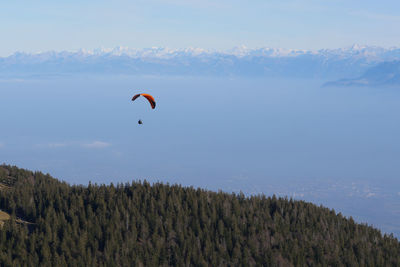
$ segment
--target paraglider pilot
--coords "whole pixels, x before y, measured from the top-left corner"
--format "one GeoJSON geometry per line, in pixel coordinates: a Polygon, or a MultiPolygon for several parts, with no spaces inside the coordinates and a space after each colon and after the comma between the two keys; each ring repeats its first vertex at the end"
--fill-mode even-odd
{"type": "MultiPolygon", "coordinates": [[[[142,96],[146,98],[149,102],[151,106],[152,109],[155,109],[156,105],[156,103],[153,97],[154,96],[148,95],[150,94],[146,94],[142,93],[144,94],[137,94],[132,97],[132,101],[135,101],[138,97],[142,96]]],[[[138,121],[139,126],[140,125],[143,124],[143,123],[140,118],[138,121]]]]}

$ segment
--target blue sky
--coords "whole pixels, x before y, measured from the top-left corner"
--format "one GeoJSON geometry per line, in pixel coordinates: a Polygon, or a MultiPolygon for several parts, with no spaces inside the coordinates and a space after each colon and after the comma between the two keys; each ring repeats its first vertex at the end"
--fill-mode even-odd
{"type": "Polygon", "coordinates": [[[252,47],[276,47],[306,49],[335,48],[349,46],[355,43],[387,47],[400,45],[400,36],[397,31],[400,27],[400,1],[394,0],[279,0],[254,0],[250,1],[222,0],[218,1],[202,0],[138,0],[134,1],[122,0],[82,0],[58,1],[40,0],[36,1],[26,0],[4,1],[0,4],[0,56],[6,56],[18,51],[33,52],[51,50],[73,50],[82,48],[91,49],[101,47],[111,48],[119,45],[140,48],[155,46],[162,46],[174,48],[191,47],[226,49],[241,45],[252,47]]]}

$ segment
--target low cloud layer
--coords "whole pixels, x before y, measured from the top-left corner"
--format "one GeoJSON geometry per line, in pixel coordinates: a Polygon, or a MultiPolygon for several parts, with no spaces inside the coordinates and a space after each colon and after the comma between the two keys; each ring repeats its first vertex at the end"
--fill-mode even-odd
{"type": "Polygon", "coordinates": [[[71,145],[71,143],[61,142],[52,142],[48,143],[36,144],[34,146],[37,148],[48,148],[52,149],[63,148],[71,145]]]}
{"type": "Polygon", "coordinates": [[[68,145],[65,143],[50,143],[49,142],[48,147],[52,148],[56,148],[65,147],[68,145]]]}
{"type": "Polygon", "coordinates": [[[89,148],[105,148],[111,146],[111,144],[106,142],[98,141],[94,141],[90,143],[83,144],[84,147],[89,148]]]}

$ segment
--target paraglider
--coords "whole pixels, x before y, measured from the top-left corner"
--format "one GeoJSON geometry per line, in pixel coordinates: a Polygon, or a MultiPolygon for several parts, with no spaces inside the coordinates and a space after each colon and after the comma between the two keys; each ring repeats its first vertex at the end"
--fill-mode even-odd
{"type": "Polygon", "coordinates": [[[135,101],[138,97],[142,96],[146,98],[149,102],[153,110],[154,108],[155,110],[156,104],[154,97],[149,94],[141,93],[143,94],[137,94],[132,97],[132,101],[135,101]]]}
{"type": "MultiPolygon", "coordinates": [[[[153,96],[149,94],[141,93],[143,94],[137,94],[132,97],[132,101],[134,101],[141,96],[145,97],[148,101],[150,104],[152,109],[155,109],[156,105],[156,104],[155,100],[153,96]]],[[[139,125],[142,125],[143,123],[141,119],[139,119],[138,122],[139,125]]]]}

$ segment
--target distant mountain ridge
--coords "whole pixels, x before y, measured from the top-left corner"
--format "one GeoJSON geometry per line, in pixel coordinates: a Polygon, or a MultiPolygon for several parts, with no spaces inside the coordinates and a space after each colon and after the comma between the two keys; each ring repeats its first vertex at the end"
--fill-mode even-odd
{"type": "Polygon", "coordinates": [[[155,75],[194,75],[229,76],[233,75],[248,76],[286,77],[336,79],[358,77],[370,68],[386,61],[400,60],[400,48],[384,48],[372,46],[363,46],[355,45],[349,48],[335,49],[326,49],[315,51],[294,49],[264,48],[252,49],[244,47],[238,47],[230,50],[222,51],[207,49],[195,48],[173,49],[156,47],[143,49],[136,49],[125,47],[117,47],[113,49],[101,49],[57,52],[53,51],[34,53],[17,52],[10,56],[0,58],[0,77],[20,77],[40,75],[89,74],[155,75]]]}
{"type": "Polygon", "coordinates": [[[238,56],[236,57],[253,56],[280,57],[294,57],[302,55],[322,55],[327,57],[331,56],[352,57],[360,57],[379,58],[386,60],[395,56],[400,57],[400,48],[395,47],[389,48],[385,48],[374,46],[366,46],[354,45],[350,47],[335,49],[322,49],[317,51],[300,49],[272,48],[267,47],[257,48],[250,48],[243,46],[234,47],[233,49],[223,50],[196,48],[192,47],[175,49],[164,47],[154,47],[141,49],[119,46],[112,48],[82,49],[75,51],[62,51],[58,52],[54,51],[39,52],[33,53],[17,52],[10,56],[28,55],[35,56],[39,55],[43,58],[46,56],[66,56],[70,55],[91,56],[95,55],[100,56],[108,55],[111,56],[120,56],[124,55],[134,58],[169,58],[179,56],[199,56],[220,54],[238,56]]]}
{"type": "Polygon", "coordinates": [[[335,81],[326,83],[325,86],[400,86],[400,60],[393,60],[395,61],[382,62],[375,66],[370,68],[363,74],[359,77],[351,79],[342,79],[335,81]]]}

